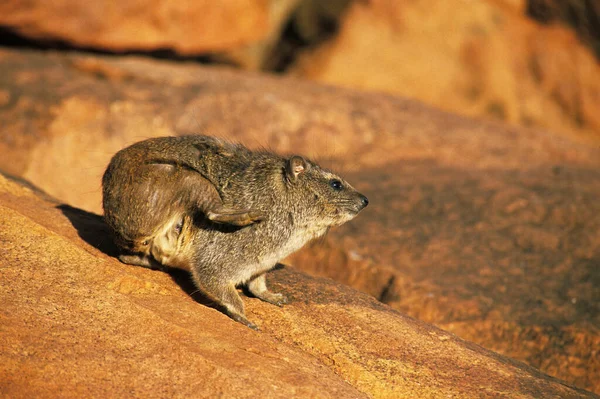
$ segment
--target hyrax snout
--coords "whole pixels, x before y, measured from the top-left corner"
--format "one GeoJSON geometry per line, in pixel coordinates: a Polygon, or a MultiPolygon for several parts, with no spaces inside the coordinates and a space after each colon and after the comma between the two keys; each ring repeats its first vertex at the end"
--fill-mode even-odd
{"type": "Polygon", "coordinates": [[[277,262],[303,246],[307,242],[324,234],[330,227],[340,225],[352,219],[368,204],[368,200],[340,177],[297,155],[287,158],[265,151],[252,151],[241,145],[206,136],[190,136],[155,138],[139,142],[116,153],[103,176],[103,205],[105,218],[122,252],[119,258],[125,263],[155,268],[164,266],[182,268],[190,272],[197,287],[230,317],[252,328],[257,327],[245,317],[243,303],[235,287],[245,286],[251,294],[267,302],[280,306],[287,302],[284,296],[267,290],[265,275],[277,262]]]}

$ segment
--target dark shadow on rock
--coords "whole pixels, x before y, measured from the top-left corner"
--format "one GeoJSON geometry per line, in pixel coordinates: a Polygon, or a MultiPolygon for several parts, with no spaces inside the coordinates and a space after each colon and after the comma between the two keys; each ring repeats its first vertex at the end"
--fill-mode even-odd
{"type": "MultiPolygon", "coordinates": [[[[77,231],[79,236],[90,245],[116,260],[120,252],[113,240],[111,231],[102,216],[65,204],[61,204],[56,206],[70,221],[77,231]]],[[[164,267],[159,271],[168,273],[172,279],[180,288],[197,302],[206,306],[210,306],[223,311],[217,306],[196,287],[189,272],[177,268],[164,267]]],[[[139,267],[141,266],[129,265],[123,263],[123,267],[139,267]]]]}
{"type": "Polygon", "coordinates": [[[114,244],[109,227],[106,224],[102,216],[65,204],[61,204],[56,207],[68,218],[77,231],[79,236],[86,242],[104,253],[112,257],[117,257],[119,253],[118,247],[114,244]]]}
{"type": "Polygon", "coordinates": [[[211,307],[223,312],[223,310],[201,291],[196,286],[193,281],[191,274],[187,271],[180,269],[168,267],[165,267],[161,270],[168,273],[174,282],[188,295],[195,301],[200,304],[211,307]]]}

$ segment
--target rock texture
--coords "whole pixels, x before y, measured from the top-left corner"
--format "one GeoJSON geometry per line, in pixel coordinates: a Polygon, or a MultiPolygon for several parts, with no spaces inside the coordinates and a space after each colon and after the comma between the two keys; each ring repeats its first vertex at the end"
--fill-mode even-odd
{"type": "Polygon", "coordinates": [[[386,204],[370,210],[352,225],[330,234],[324,246],[318,245],[293,257],[289,262],[313,274],[329,276],[375,296],[396,309],[455,333],[501,353],[523,360],[549,373],[597,391],[600,366],[600,293],[597,288],[600,278],[600,173],[595,169],[561,166],[528,169],[524,171],[489,170],[467,172],[442,166],[432,161],[389,164],[389,169],[349,176],[350,181],[359,181],[373,204],[386,204]]]}
{"type": "Polygon", "coordinates": [[[450,111],[472,116],[496,118],[520,125],[543,127],[585,137],[600,137],[600,67],[596,59],[600,53],[599,7],[597,2],[576,0],[481,0],[473,2],[369,0],[230,0],[216,1],[136,0],[121,2],[101,0],[90,4],[76,0],[30,1],[6,0],[0,3],[0,44],[18,43],[45,48],[75,48],[103,52],[138,52],[160,57],[197,59],[234,65],[251,70],[283,71],[320,81],[349,87],[384,91],[418,99],[450,111]]]}
{"type": "Polygon", "coordinates": [[[57,42],[72,46],[102,51],[124,52],[133,51],[159,52],[165,51],[184,56],[221,55],[227,60],[237,62],[250,68],[258,67],[272,46],[278,39],[284,22],[300,0],[224,0],[216,2],[211,0],[184,1],[170,0],[99,1],[91,3],[74,0],[32,1],[7,0],[0,3],[0,25],[9,31],[40,43],[57,42]]]}
{"type": "Polygon", "coordinates": [[[531,397],[592,398],[593,394],[571,387],[522,364],[500,356],[436,328],[402,315],[368,296],[327,280],[311,278],[287,267],[270,275],[273,284],[291,298],[291,303],[282,309],[246,297],[249,316],[260,324],[262,332],[253,331],[194,301],[187,292],[194,293],[185,276],[123,265],[111,256],[110,239],[100,217],[71,207],[40,199],[32,190],[0,176],[0,300],[3,304],[0,310],[0,391],[4,397],[251,397],[284,398],[371,397],[388,398],[417,397],[531,397]]]}
{"type": "Polygon", "coordinates": [[[540,126],[571,134],[600,136],[600,68],[592,50],[580,42],[575,33],[562,26],[541,26],[525,16],[526,2],[521,0],[508,1],[490,0],[461,4],[440,0],[418,1],[371,0],[353,2],[342,22],[339,34],[327,44],[307,54],[295,68],[295,73],[322,82],[363,89],[379,90],[415,98],[447,110],[467,115],[487,116],[526,126],[540,126]]]}
{"type": "Polygon", "coordinates": [[[597,22],[600,16],[600,3],[592,1],[564,0],[527,0],[527,14],[546,24],[555,23],[560,23],[572,26],[585,43],[589,45],[595,52],[598,57],[600,54],[600,26],[597,22]]]}
{"type": "Polygon", "coordinates": [[[600,146],[546,131],[521,129],[474,121],[433,110],[411,101],[382,94],[367,94],[283,79],[237,73],[233,71],[128,58],[87,57],[70,54],[0,51],[0,123],[4,128],[0,140],[0,168],[31,180],[60,201],[98,213],[100,209],[100,177],[111,155],[123,146],[147,137],[172,134],[204,132],[239,140],[252,147],[266,146],[281,152],[297,152],[315,157],[339,170],[373,201],[363,215],[289,261],[300,268],[347,283],[408,314],[439,325],[468,339],[520,359],[581,387],[600,392],[598,353],[600,331],[598,285],[600,274],[600,243],[598,214],[600,146]]]}

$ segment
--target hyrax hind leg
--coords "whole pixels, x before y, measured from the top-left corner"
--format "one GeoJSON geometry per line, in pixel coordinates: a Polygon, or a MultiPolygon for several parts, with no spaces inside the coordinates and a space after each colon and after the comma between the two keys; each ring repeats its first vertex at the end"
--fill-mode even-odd
{"type": "Polygon", "coordinates": [[[125,253],[118,256],[119,260],[124,263],[127,264],[149,268],[155,270],[162,270],[164,266],[148,255],[142,254],[125,254],[125,253]]]}
{"type": "Polygon", "coordinates": [[[278,306],[282,306],[287,303],[287,298],[283,294],[279,293],[275,293],[269,290],[266,285],[266,273],[263,273],[248,282],[247,287],[248,291],[253,295],[258,298],[264,301],[278,306]]]}
{"type": "Polygon", "coordinates": [[[221,207],[214,207],[206,211],[206,215],[208,219],[216,223],[227,224],[238,226],[246,226],[264,219],[263,215],[260,212],[251,210],[238,210],[221,207]]]}
{"type": "Polygon", "coordinates": [[[150,163],[140,167],[124,192],[125,199],[115,199],[112,213],[118,215],[113,225],[122,254],[118,257],[124,263],[156,269],[161,269],[162,265],[179,267],[176,263],[180,263],[181,257],[185,257],[182,247],[187,240],[191,222],[187,218],[192,218],[199,212],[212,222],[240,226],[246,226],[261,220],[263,216],[260,212],[248,209],[233,209],[225,206],[216,187],[199,173],[179,166],[159,163],[150,163]]]}
{"type": "Polygon", "coordinates": [[[256,210],[240,208],[240,209],[231,208],[224,205],[218,190],[210,181],[197,172],[186,169],[179,168],[175,168],[173,172],[175,177],[170,180],[175,182],[178,189],[175,198],[185,203],[187,209],[199,210],[211,221],[216,223],[233,225],[238,226],[246,226],[264,219],[264,215],[260,212],[256,210]]]}

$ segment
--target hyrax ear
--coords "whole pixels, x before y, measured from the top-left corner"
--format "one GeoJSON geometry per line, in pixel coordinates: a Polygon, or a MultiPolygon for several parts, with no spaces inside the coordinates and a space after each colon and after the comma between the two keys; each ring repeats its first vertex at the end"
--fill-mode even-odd
{"type": "Polygon", "coordinates": [[[287,175],[290,181],[296,181],[297,177],[301,174],[308,170],[309,166],[308,162],[304,158],[300,156],[293,156],[287,161],[286,168],[287,175]]]}

